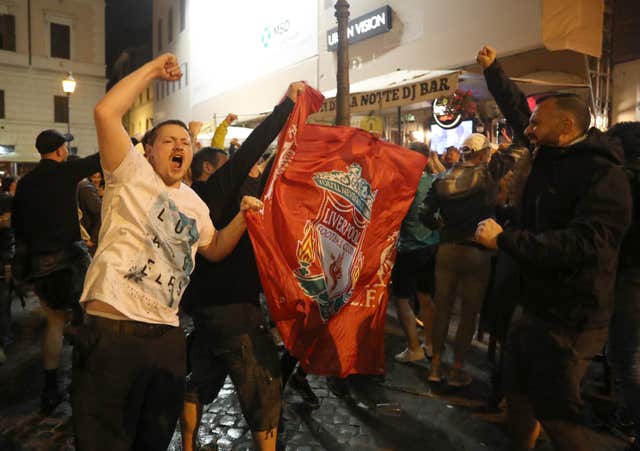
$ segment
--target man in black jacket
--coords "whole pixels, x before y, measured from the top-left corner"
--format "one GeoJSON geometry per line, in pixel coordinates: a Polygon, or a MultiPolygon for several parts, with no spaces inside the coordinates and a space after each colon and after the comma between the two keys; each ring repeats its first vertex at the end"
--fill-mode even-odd
{"type": "Polygon", "coordinates": [[[578,451],[588,449],[579,425],[581,405],[580,383],[592,358],[602,350],[607,337],[607,328],[612,309],[619,246],[630,222],[631,206],[629,184],[621,167],[622,151],[618,144],[596,129],[589,130],[590,116],[587,104],[576,95],[556,95],[540,101],[531,115],[525,96],[500,68],[493,49],[485,46],[478,54],[478,61],[483,68],[488,87],[518,140],[526,144],[533,153],[534,158],[523,196],[521,230],[503,230],[492,218],[479,222],[475,240],[490,248],[497,248],[509,254],[521,265],[522,273],[524,314],[521,320],[512,326],[506,355],[505,384],[516,449],[533,449],[542,424],[556,449],[578,451]]]}
{"type": "Polygon", "coordinates": [[[607,135],[620,139],[625,155],[625,163],[624,168],[629,180],[634,204],[631,226],[621,246],[616,285],[616,293],[614,309],[609,331],[608,357],[615,370],[615,374],[621,383],[623,397],[630,417],[633,421],[636,440],[626,451],[640,451],[640,366],[638,362],[640,358],[640,122],[623,122],[615,125],[607,131],[607,135]]]}
{"type": "MultiPolygon", "coordinates": [[[[228,257],[219,263],[211,263],[198,258],[189,286],[185,294],[195,326],[194,337],[189,350],[192,372],[188,383],[183,416],[183,447],[185,451],[194,449],[203,404],[212,402],[228,374],[234,382],[245,418],[251,431],[258,450],[274,450],[280,410],[281,377],[277,352],[270,333],[265,327],[259,303],[260,281],[250,239],[246,232],[228,257]]],[[[230,160],[210,175],[206,181],[194,179],[192,188],[207,204],[215,227],[224,227],[237,213],[244,183],[252,168],[283,127],[293,108],[299,91],[304,89],[304,83],[292,83],[289,88],[288,95],[243,143],[230,160]]],[[[201,165],[203,160],[193,159],[201,165]]],[[[196,175],[201,168],[194,168],[196,175]]]]}
{"type": "Polygon", "coordinates": [[[40,299],[47,316],[43,347],[43,357],[45,384],[42,396],[42,409],[47,414],[63,399],[58,389],[57,374],[62,347],[63,329],[69,309],[73,310],[75,323],[79,325],[82,315],[79,302],[85,275],[90,259],[86,246],[81,239],[78,215],[77,185],[79,181],[100,169],[99,155],[95,154],[89,157],[66,162],[68,155],[67,143],[74,138],[70,135],[64,135],[55,130],[45,130],[37,136],[36,147],[41,156],[39,164],[19,181],[14,199],[11,219],[17,246],[26,248],[30,264],[29,280],[33,282],[34,290],[40,299]]]}

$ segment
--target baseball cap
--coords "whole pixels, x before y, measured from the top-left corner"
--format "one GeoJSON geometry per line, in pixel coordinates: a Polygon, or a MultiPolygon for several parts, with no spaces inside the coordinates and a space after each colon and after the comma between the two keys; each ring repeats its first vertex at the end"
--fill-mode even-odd
{"type": "Polygon", "coordinates": [[[478,133],[471,133],[465,140],[462,145],[460,149],[464,154],[470,154],[491,147],[491,145],[489,141],[485,135],[478,133]]]}
{"type": "Polygon", "coordinates": [[[59,147],[66,142],[70,142],[74,139],[73,135],[69,134],[63,134],[58,131],[54,129],[48,129],[43,131],[37,136],[35,145],[37,149],[40,154],[46,154],[51,152],[55,150],[59,147]]]}

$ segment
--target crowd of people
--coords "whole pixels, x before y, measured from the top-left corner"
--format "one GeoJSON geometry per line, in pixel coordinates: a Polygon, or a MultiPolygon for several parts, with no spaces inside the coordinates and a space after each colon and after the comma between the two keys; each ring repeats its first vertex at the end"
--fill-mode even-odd
{"type": "MultiPolygon", "coordinates": [[[[196,438],[204,405],[214,400],[228,375],[232,380],[257,449],[276,450],[283,386],[289,382],[312,408],[320,405],[294,355],[279,353],[260,301],[260,279],[245,221],[245,212],[261,210],[260,197],[271,169],[268,147],[281,131],[306,85],[292,82],[284,98],[244,142],[224,151],[225,134],[236,116],[230,113],[217,129],[210,146],[200,148],[196,138],[203,124],[169,120],[159,123],[138,142],[125,131],[121,120],[137,97],[154,79],[177,81],[182,75],[176,57],[165,53],[115,84],[93,111],[100,153],[84,158],[71,158],[66,144],[74,137],[46,129],[35,140],[42,161],[19,181],[3,178],[0,196],[0,254],[5,272],[0,276],[0,364],[5,358],[1,348],[11,343],[11,295],[30,287],[40,300],[47,319],[42,352],[44,379],[41,410],[48,414],[64,399],[57,380],[64,334],[73,341],[72,410],[77,450],[166,450],[178,422],[184,450],[203,449],[196,438]],[[187,338],[180,326],[185,317],[193,320],[193,331],[187,338]]],[[[441,159],[423,143],[411,143],[410,149],[430,157],[400,231],[391,287],[400,324],[407,337],[407,348],[394,357],[400,364],[430,359],[426,382],[464,388],[473,382],[465,364],[481,312],[505,349],[501,389],[505,396],[514,450],[533,449],[543,428],[557,450],[589,450],[581,428],[581,382],[591,361],[607,347],[630,415],[640,429],[640,372],[636,364],[640,349],[639,248],[637,196],[640,164],[640,123],[621,123],[604,132],[591,127],[588,103],[575,94],[554,94],[540,100],[532,113],[525,97],[503,71],[492,48],[483,47],[477,57],[491,93],[514,133],[512,144],[496,149],[482,132],[469,135],[460,148],[448,148],[441,159]],[[460,311],[451,364],[445,364],[443,356],[455,300],[460,299],[460,311]],[[416,317],[420,317],[425,337],[419,337],[416,317]],[[522,305],[522,314],[512,320],[516,304],[522,305]]]]}

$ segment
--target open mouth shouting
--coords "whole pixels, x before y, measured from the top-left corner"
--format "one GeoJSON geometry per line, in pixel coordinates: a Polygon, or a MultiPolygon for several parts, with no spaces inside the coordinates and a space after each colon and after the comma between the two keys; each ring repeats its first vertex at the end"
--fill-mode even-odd
{"type": "Polygon", "coordinates": [[[182,168],[182,167],[184,160],[184,155],[182,154],[173,154],[171,158],[171,165],[172,169],[177,170],[183,169],[182,168]]]}

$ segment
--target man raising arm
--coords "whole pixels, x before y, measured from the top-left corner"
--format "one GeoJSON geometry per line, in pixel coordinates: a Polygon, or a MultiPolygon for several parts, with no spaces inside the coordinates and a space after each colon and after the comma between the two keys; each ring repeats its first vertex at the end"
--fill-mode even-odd
{"type": "Polygon", "coordinates": [[[192,271],[196,252],[217,262],[231,252],[245,230],[244,211],[261,207],[258,199],[246,197],[242,200],[241,211],[224,229],[217,232],[213,226],[206,206],[191,189],[181,182],[191,162],[192,152],[188,128],[179,120],[167,120],[155,126],[145,143],[145,156],[135,151],[122,125],[122,117],[139,94],[152,80],[175,81],[182,76],[175,55],[165,54],[146,64],[116,84],[96,106],[94,115],[106,184],[103,206],[103,222],[98,249],[88,272],[81,300],[87,312],[84,346],[76,350],[73,388],[74,429],[77,449],[132,450],[165,450],[169,444],[181,407],[185,374],[185,345],[177,314],[179,303],[192,271]]]}

